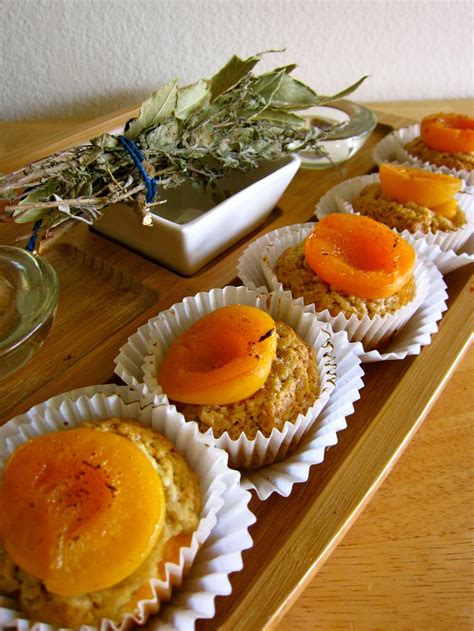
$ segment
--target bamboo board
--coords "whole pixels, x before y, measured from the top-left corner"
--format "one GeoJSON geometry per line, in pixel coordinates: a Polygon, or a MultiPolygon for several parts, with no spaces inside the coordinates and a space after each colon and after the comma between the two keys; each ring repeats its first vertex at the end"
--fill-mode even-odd
{"type": "MultiPolygon", "coordinates": [[[[338,434],[339,443],[328,451],[323,464],[313,467],[307,484],[295,486],[290,498],[272,497],[264,503],[254,498],[250,506],[257,516],[257,522],[251,529],[255,546],[244,554],[244,570],[232,576],[233,594],[217,600],[217,614],[213,620],[198,622],[198,629],[258,629],[270,626],[284,613],[337,544],[389,471],[418,427],[455,365],[470,337],[471,325],[466,315],[472,306],[469,290],[470,269],[464,268],[447,276],[449,308],[432,343],[416,358],[365,366],[364,388],[355,414],[348,418],[348,429],[338,434]]],[[[310,219],[316,202],[323,193],[341,180],[368,172],[373,166],[370,156],[372,146],[394,127],[403,126],[410,121],[382,114],[373,136],[360,153],[342,168],[323,171],[300,171],[264,226],[234,246],[192,277],[185,278],[150,262],[95,234],[81,225],[64,234],[42,254],[57,268],[62,284],[60,308],[54,325],[43,347],[29,364],[0,386],[0,423],[53,395],[76,387],[113,380],[113,359],[128,336],[149,318],[187,295],[234,282],[236,263],[249,241],[272,229],[310,219]],[[83,272],[87,283],[77,282],[83,272]],[[95,291],[85,291],[89,282],[95,291]]],[[[127,111],[82,125],[71,133],[53,138],[47,146],[32,147],[26,152],[12,154],[0,163],[0,170],[6,171],[61,148],[80,142],[120,124],[132,115],[127,111]]],[[[26,227],[7,226],[0,228],[0,243],[12,243],[20,236],[26,241],[26,227]]]]}

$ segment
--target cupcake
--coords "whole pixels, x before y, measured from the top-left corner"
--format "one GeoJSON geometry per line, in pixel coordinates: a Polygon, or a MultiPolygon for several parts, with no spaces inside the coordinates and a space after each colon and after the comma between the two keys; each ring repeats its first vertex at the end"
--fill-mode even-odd
{"type": "Polygon", "coordinates": [[[302,305],[296,305],[287,294],[264,294],[250,291],[244,287],[227,287],[189,298],[153,319],[132,338],[118,358],[119,374],[130,381],[130,373],[126,374],[122,366],[130,367],[129,351],[139,345],[144,349],[143,363],[134,377],[143,381],[143,391],[173,402],[181,413],[183,421],[194,425],[213,444],[229,452],[231,466],[247,469],[254,469],[284,459],[296,446],[322,410],[335,386],[336,364],[330,329],[319,323],[313,314],[306,314],[302,305]]]}
{"type": "Polygon", "coordinates": [[[429,257],[444,273],[469,262],[472,246],[470,238],[474,229],[474,201],[470,192],[459,178],[437,172],[432,172],[404,165],[381,163],[379,174],[356,177],[339,184],[325,194],[317,205],[316,213],[319,218],[335,212],[359,213],[381,222],[400,233],[403,237],[416,246],[430,246],[437,246],[429,257]]]}
{"type": "Polygon", "coordinates": [[[266,247],[261,254],[262,268],[269,286],[289,290],[294,298],[300,298],[321,318],[331,323],[334,330],[347,330],[350,340],[362,342],[366,350],[378,348],[403,326],[420,305],[428,291],[429,281],[428,274],[416,257],[413,248],[401,237],[382,224],[369,218],[351,214],[334,213],[325,217],[310,229],[288,231],[283,238],[266,247]]]}
{"type": "MultiPolygon", "coordinates": [[[[226,468],[220,450],[210,450],[186,428],[168,429],[174,413],[166,405],[157,410],[138,401],[131,405],[120,397],[97,394],[64,398],[57,407],[59,397],[6,424],[1,432],[4,443],[0,462],[4,468],[0,492],[0,593],[15,599],[22,616],[54,627],[75,628],[125,629],[144,622],[169,599],[173,585],[178,585],[216,522],[216,516],[222,506],[226,468]],[[113,412],[114,416],[100,418],[102,412],[113,412]],[[179,452],[174,442],[165,435],[178,439],[179,452]],[[126,418],[130,411],[136,412],[136,418],[126,418]],[[203,466],[212,471],[203,474],[203,466]]],[[[5,620],[5,610],[0,609],[0,618],[5,620]]],[[[118,394],[127,389],[115,388],[118,394]]]]}
{"type": "Polygon", "coordinates": [[[474,171],[474,117],[458,114],[438,113],[423,118],[420,128],[420,135],[404,145],[405,151],[419,160],[438,166],[444,166],[450,169],[457,170],[474,171]]]}
{"type": "Polygon", "coordinates": [[[314,405],[319,393],[319,380],[314,349],[310,346],[285,322],[275,320],[267,313],[256,307],[245,305],[227,305],[202,317],[174,341],[166,353],[157,375],[157,380],[169,400],[188,421],[195,421],[203,433],[210,429],[217,439],[226,432],[232,440],[237,440],[243,434],[253,441],[259,431],[268,438],[274,429],[281,431],[287,419],[296,418],[314,405]]]}
{"type": "Polygon", "coordinates": [[[367,185],[352,202],[353,209],[360,214],[368,216],[400,232],[406,230],[412,234],[421,233],[453,232],[465,226],[467,222],[466,216],[455,197],[462,187],[462,180],[449,175],[428,172],[421,169],[383,163],[379,170],[379,182],[367,185]]]}
{"type": "Polygon", "coordinates": [[[383,162],[396,162],[400,163],[409,162],[430,169],[439,169],[443,172],[462,178],[469,186],[474,184],[474,117],[455,114],[434,114],[423,119],[421,125],[417,124],[394,131],[379,142],[373,152],[374,161],[379,165],[383,162]]]}
{"type": "Polygon", "coordinates": [[[29,440],[16,450],[6,463],[0,495],[0,593],[17,594],[20,605],[27,617],[63,627],[78,627],[83,624],[96,625],[104,618],[116,621],[135,611],[139,600],[153,595],[148,582],[153,579],[166,580],[166,562],[177,562],[180,546],[188,546],[199,521],[202,503],[198,480],[195,474],[166,438],[131,419],[110,418],[87,423],[76,429],[49,433],[29,440]]]}

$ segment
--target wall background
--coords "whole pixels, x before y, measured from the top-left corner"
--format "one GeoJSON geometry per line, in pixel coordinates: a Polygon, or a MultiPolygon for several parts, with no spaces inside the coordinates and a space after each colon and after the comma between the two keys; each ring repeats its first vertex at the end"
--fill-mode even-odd
{"type": "Polygon", "coordinates": [[[155,88],[175,77],[183,85],[211,75],[234,53],[245,56],[271,48],[286,48],[286,52],[269,56],[260,63],[256,70],[263,71],[293,61],[300,66],[292,73],[323,94],[335,93],[365,74],[372,75],[353,97],[359,101],[472,97],[474,93],[474,2],[470,0],[1,0],[0,119],[97,116],[113,109],[136,104],[155,88]]]}

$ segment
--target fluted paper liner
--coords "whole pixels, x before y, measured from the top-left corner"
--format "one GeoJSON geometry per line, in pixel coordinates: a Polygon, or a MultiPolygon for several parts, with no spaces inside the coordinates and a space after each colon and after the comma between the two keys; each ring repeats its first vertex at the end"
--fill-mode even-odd
{"type": "MultiPolygon", "coordinates": [[[[408,355],[418,355],[422,347],[430,343],[432,333],[437,332],[437,324],[446,308],[446,286],[439,271],[428,261],[420,257],[415,264],[415,280],[417,287],[417,295],[413,301],[395,314],[371,319],[366,317],[359,320],[354,316],[348,318],[341,314],[336,317],[331,316],[328,310],[316,313],[318,318],[331,324],[334,331],[346,330],[351,341],[362,341],[365,347],[389,336],[389,340],[384,342],[383,351],[365,349],[361,355],[363,363],[391,359],[402,359],[408,355]]],[[[278,257],[285,249],[302,241],[316,224],[311,222],[304,224],[297,224],[269,232],[248,246],[238,263],[238,275],[247,286],[279,290],[284,289],[273,272],[273,267],[278,257]]],[[[315,305],[306,305],[305,310],[315,312],[315,305]]],[[[303,304],[302,297],[292,296],[299,304],[303,304]]]]}
{"type": "Polygon", "coordinates": [[[474,185],[474,171],[451,169],[443,166],[441,167],[422,160],[410,154],[404,147],[413,140],[420,136],[420,124],[415,124],[408,127],[402,128],[389,134],[378,143],[373,150],[372,157],[378,166],[383,162],[409,163],[430,170],[435,169],[440,172],[458,177],[462,179],[469,185],[474,185]]]}
{"type": "Polygon", "coordinates": [[[474,262],[474,235],[470,236],[463,246],[455,251],[451,250],[445,251],[440,248],[438,244],[430,244],[423,240],[415,238],[413,235],[404,235],[404,238],[416,249],[417,254],[430,261],[434,264],[443,275],[447,274],[466,265],[474,262]]]}
{"type": "MultiPolygon", "coordinates": [[[[443,252],[461,253],[466,248],[466,255],[473,254],[474,212],[474,191],[464,186],[463,191],[455,196],[459,206],[466,216],[467,222],[464,226],[452,231],[423,232],[419,230],[413,233],[406,230],[400,231],[393,229],[411,242],[412,238],[423,241],[430,245],[437,245],[443,252]]],[[[373,174],[353,178],[345,181],[329,190],[321,199],[316,207],[316,214],[318,218],[335,212],[350,213],[355,213],[352,203],[366,186],[380,182],[379,174],[373,174]]],[[[471,262],[467,255],[459,260],[460,264],[471,262]]],[[[444,267],[444,257],[440,257],[440,263],[439,268],[444,267]]],[[[432,172],[440,172],[433,169],[432,172]]]]}
{"type": "MultiPolygon", "coordinates": [[[[270,294],[250,290],[245,287],[227,287],[201,293],[188,298],[152,319],[131,337],[116,359],[116,372],[127,384],[141,383],[140,391],[145,394],[151,393],[159,399],[166,396],[156,380],[157,369],[171,343],[202,316],[223,306],[231,304],[245,304],[258,307],[269,313],[275,319],[288,323],[316,352],[320,389],[318,398],[305,414],[301,414],[291,422],[286,422],[282,430],[274,428],[268,438],[259,431],[253,441],[242,434],[238,440],[232,440],[226,431],[220,438],[215,438],[211,429],[202,434],[209,443],[226,450],[230,456],[229,464],[243,468],[255,468],[276,460],[281,460],[293,448],[312,424],[326,403],[335,385],[335,362],[331,341],[331,329],[318,321],[312,314],[306,314],[304,307],[293,302],[288,292],[270,294]]],[[[180,415],[182,421],[198,426],[194,421],[187,421],[180,415]]]]}
{"type": "MultiPolygon", "coordinates": [[[[138,616],[126,615],[118,626],[105,618],[99,627],[81,625],[81,631],[107,631],[126,629],[144,622],[160,607],[159,617],[149,620],[148,628],[194,629],[194,623],[199,618],[211,618],[215,611],[214,601],[216,596],[230,593],[229,573],[242,568],[241,552],[253,545],[247,529],[256,520],[247,507],[251,495],[240,487],[239,473],[227,467],[227,454],[221,450],[209,448],[204,440],[191,426],[175,423],[175,409],[165,404],[151,405],[151,398],[141,398],[139,393],[123,386],[107,385],[80,389],[54,397],[46,402],[32,408],[25,414],[14,418],[0,429],[0,474],[7,459],[19,444],[33,437],[47,432],[76,427],[87,420],[109,417],[134,418],[164,435],[173,442],[200,479],[203,507],[197,530],[193,533],[191,546],[181,549],[179,563],[166,563],[166,581],[156,579],[149,581],[156,598],[141,601],[138,605],[138,616]],[[180,585],[179,595],[168,603],[172,588],[180,585]]],[[[19,631],[52,631],[53,625],[27,620],[15,609],[17,605],[13,599],[3,598],[0,602],[0,628],[15,628],[19,631]]]]}
{"type": "Polygon", "coordinates": [[[336,386],[327,403],[296,449],[282,461],[262,467],[257,470],[244,472],[242,478],[244,488],[255,490],[261,500],[266,500],[273,492],[285,497],[289,496],[295,484],[307,481],[312,466],[323,462],[327,448],[336,445],[338,441],[337,433],[347,427],[346,418],[354,412],[354,402],[360,398],[360,390],[363,386],[360,353],[363,347],[358,343],[350,343],[345,332],[334,333],[331,340],[335,348],[337,367],[337,375],[336,386]]]}

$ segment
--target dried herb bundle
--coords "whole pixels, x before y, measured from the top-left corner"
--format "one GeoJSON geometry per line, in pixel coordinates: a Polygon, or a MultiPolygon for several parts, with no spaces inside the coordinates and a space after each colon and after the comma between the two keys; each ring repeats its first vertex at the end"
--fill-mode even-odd
{"type": "MultiPolygon", "coordinates": [[[[157,90],[142,104],[138,117],[127,123],[124,135],[137,143],[144,157],[144,167],[150,177],[155,176],[159,186],[158,197],[163,196],[163,190],[187,182],[215,188],[217,180],[235,169],[243,171],[256,167],[264,160],[277,160],[292,152],[311,150],[322,154],[321,141],[330,137],[333,130],[325,131],[304,127],[304,120],[293,112],[344,97],[357,88],[365,77],[345,90],[331,97],[317,95],[311,88],[290,76],[296,65],[290,65],[256,76],[251,72],[262,56],[258,54],[244,60],[234,56],[213,78],[180,88],[174,80],[157,90]]],[[[2,221],[29,222],[42,218],[42,236],[71,218],[92,224],[107,205],[121,201],[133,201],[144,224],[151,223],[150,212],[159,199],[150,204],[145,203],[145,184],[138,170],[117,138],[106,133],[87,144],[54,154],[0,179],[0,195],[9,201],[0,214],[2,221]]]]}

